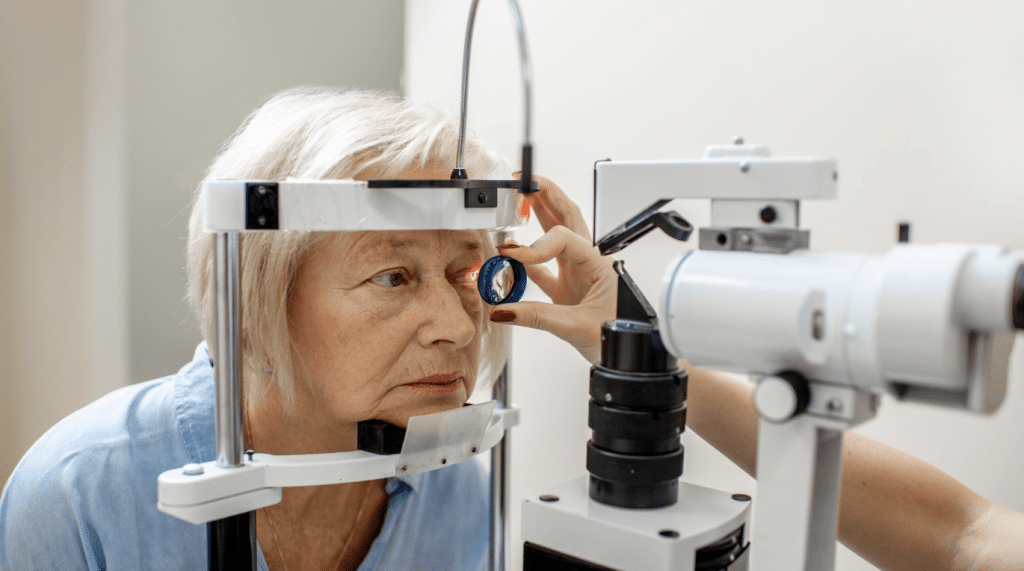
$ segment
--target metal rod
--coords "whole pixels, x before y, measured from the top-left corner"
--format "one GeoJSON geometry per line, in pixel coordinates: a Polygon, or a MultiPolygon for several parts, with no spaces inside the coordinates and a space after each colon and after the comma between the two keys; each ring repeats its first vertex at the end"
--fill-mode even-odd
{"type": "MultiPolygon", "coordinates": [[[[532,68],[530,63],[524,27],[518,3],[514,0],[510,0],[513,22],[516,30],[519,47],[519,55],[521,70],[521,75],[524,97],[524,147],[531,146],[532,102],[532,68]]],[[[464,168],[464,148],[467,123],[469,73],[472,40],[477,8],[479,0],[472,0],[467,25],[464,45],[462,71],[459,132],[456,169],[460,170],[464,168]]]]}
{"type": "MultiPolygon", "coordinates": [[[[243,466],[243,447],[240,333],[240,241],[238,232],[214,234],[215,245],[213,262],[212,289],[215,296],[215,318],[216,336],[212,350],[214,357],[215,395],[215,425],[217,464],[222,469],[243,466]]],[[[257,570],[255,519],[252,511],[208,523],[208,564],[211,571],[257,570]]]]}
{"type": "MultiPolygon", "coordinates": [[[[490,491],[491,509],[491,534],[490,551],[491,571],[507,571],[510,565],[509,552],[510,547],[508,502],[509,496],[509,474],[511,451],[511,430],[506,430],[503,439],[491,450],[491,487],[490,491]]],[[[499,407],[504,407],[509,401],[510,365],[507,361],[492,390],[492,398],[497,401],[499,407]]]]}
{"type": "Polygon", "coordinates": [[[215,234],[214,268],[213,281],[216,300],[215,323],[216,327],[215,358],[216,436],[217,466],[224,468],[237,467],[243,464],[243,445],[241,389],[241,356],[239,346],[240,318],[239,279],[239,235],[236,231],[215,234]]]}
{"type": "Polygon", "coordinates": [[[460,119],[456,169],[463,169],[464,148],[467,118],[469,72],[472,38],[475,20],[476,12],[479,0],[473,0],[471,4],[469,16],[466,31],[464,47],[461,88],[460,119]]]}
{"type": "Polygon", "coordinates": [[[524,145],[531,145],[532,104],[532,70],[529,58],[524,26],[518,4],[516,0],[510,0],[513,19],[518,38],[521,73],[524,95],[524,145]]]}
{"type": "MultiPolygon", "coordinates": [[[[511,565],[510,554],[510,514],[508,506],[510,494],[511,430],[506,430],[502,440],[491,449],[490,528],[491,533],[490,550],[490,571],[508,571],[511,565]]],[[[511,401],[510,385],[511,379],[511,366],[509,357],[504,365],[492,388],[492,399],[497,401],[497,407],[507,407],[511,401]]],[[[513,234],[508,231],[497,231],[494,237],[497,244],[504,244],[513,234]]],[[[511,340],[508,354],[511,355],[511,340]]]]}

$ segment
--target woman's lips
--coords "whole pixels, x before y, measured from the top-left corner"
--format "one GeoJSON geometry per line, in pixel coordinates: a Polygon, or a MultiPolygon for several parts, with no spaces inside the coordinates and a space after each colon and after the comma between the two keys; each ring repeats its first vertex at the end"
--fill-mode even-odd
{"type": "Polygon", "coordinates": [[[456,372],[453,373],[432,375],[405,385],[419,392],[431,395],[447,395],[455,392],[463,385],[463,378],[456,372]]]}

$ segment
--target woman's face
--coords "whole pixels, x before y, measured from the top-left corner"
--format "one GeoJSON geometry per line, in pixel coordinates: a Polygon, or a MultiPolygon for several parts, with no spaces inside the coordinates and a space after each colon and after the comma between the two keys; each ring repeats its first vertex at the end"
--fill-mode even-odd
{"type": "Polygon", "coordinates": [[[306,402],[329,421],[348,424],[375,418],[405,427],[409,417],[460,407],[475,386],[480,349],[480,333],[486,313],[476,287],[476,273],[484,260],[484,233],[473,231],[429,231],[365,231],[336,235],[318,245],[300,265],[290,291],[288,303],[289,328],[295,357],[296,389],[299,404],[306,402]]]}

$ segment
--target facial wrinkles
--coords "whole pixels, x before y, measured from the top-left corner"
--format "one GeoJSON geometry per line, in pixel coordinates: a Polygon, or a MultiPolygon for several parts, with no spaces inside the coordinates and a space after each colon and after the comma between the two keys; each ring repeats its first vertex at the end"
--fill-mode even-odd
{"type": "MultiPolygon", "coordinates": [[[[483,308],[474,283],[462,284],[452,282],[464,278],[465,270],[477,267],[482,261],[482,249],[466,252],[460,244],[468,237],[463,233],[436,231],[429,240],[422,240],[423,231],[417,237],[402,233],[389,236],[383,249],[379,248],[381,236],[376,244],[366,243],[363,236],[352,244],[353,248],[365,246],[364,259],[369,258],[368,269],[361,273],[369,276],[392,270],[402,271],[407,282],[395,287],[393,291],[370,282],[362,285],[369,302],[361,314],[374,328],[379,327],[396,335],[386,347],[377,347],[376,353],[387,366],[379,370],[376,383],[399,384],[433,374],[459,370],[470,388],[475,382],[483,314],[483,308]],[[457,311],[462,311],[473,324],[472,338],[464,342],[465,329],[459,330],[457,311]],[[422,244],[396,248],[387,243],[394,239],[403,240],[407,238],[421,240],[422,244]],[[424,346],[424,342],[435,343],[443,340],[442,347],[424,346]]],[[[470,236],[479,242],[479,236],[470,236]]]]}

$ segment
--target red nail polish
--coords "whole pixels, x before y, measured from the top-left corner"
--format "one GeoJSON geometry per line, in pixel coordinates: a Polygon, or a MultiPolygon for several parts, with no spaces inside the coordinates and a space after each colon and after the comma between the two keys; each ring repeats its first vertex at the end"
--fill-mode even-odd
{"type": "Polygon", "coordinates": [[[491,322],[505,323],[512,322],[516,319],[516,315],[513,311],[507,310],[498,310],[491,313],[490,318],[491,322]]]}

